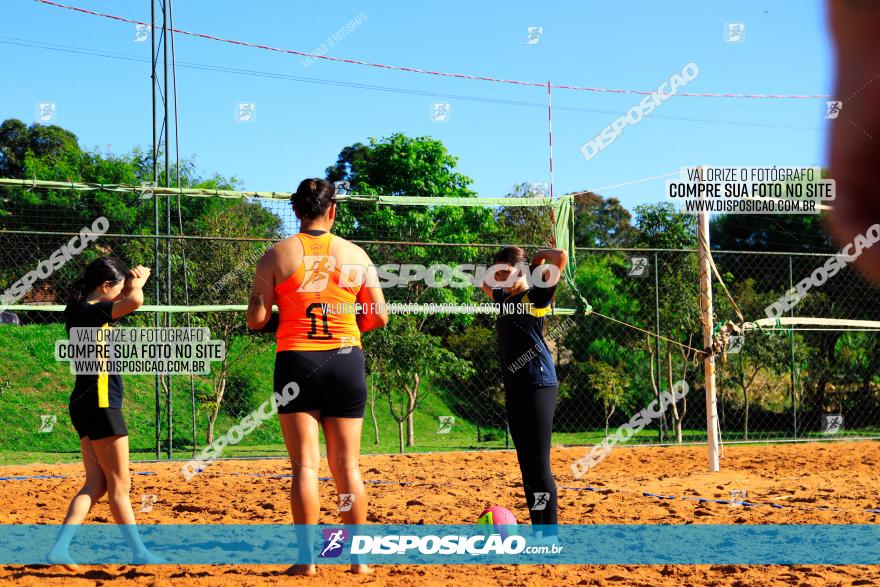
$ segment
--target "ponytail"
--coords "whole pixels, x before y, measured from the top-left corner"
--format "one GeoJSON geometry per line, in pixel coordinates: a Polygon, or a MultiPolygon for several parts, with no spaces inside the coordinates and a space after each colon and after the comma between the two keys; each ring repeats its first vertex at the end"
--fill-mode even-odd
{"type": "Polygon", "coordinates": [[[85,287],[85,282],[83,277],[80,277],[74,282],[73,287],[68,297],[68,305],[79,303],[84,298],[87,293],[84,289],[85,287]]]}
{"type": "Polygon", "coordinates": [[[109,282],[115,284],[125,279],[128,273],[128,268],[124,263],[117,259],[109,257],[101,257],[91,262],[86,268],[82,276],[76,280],[68,297],[68,304],[64,313],[66,317],[71,306],[82,302],[90,292],[104,283],[109,282]]]}

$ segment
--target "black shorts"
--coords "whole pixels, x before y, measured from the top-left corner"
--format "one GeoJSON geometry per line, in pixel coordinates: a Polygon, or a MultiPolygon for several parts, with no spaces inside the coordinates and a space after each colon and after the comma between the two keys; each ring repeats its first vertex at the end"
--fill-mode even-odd
{"type": "Polygon", "coordinates": [[[69,407],[69,411],[72,423],[80,438],[87,437],[91,440],[98,440],[113,436],[127,436],[128,432],[121,408],[100,408],[92,406],[88,401],[72,401],[69,407]]]}
{"type": "Polygon", "coordinates": [[[367,393],[364,356],[361,347],[346,347],[322,351],[281,351],[276,353],[274,377],[274,391],[284,396],[284,387],[294,381],[299,387],[299,394],[286,404],[278,407],[278,413],[290,413],[318,411],[321,417],[364,418],[367,393]]]}

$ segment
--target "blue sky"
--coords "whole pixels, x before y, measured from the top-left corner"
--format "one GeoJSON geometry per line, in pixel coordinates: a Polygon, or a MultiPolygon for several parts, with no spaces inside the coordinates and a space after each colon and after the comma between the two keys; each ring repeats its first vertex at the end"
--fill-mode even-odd
{"type": "MultiPolygon", "coordinates": [[[[363,22],[328,51],[327,55],[420,68],[561,84],[653,90],[689,62],[697,63],[701,72],[684,90],[696,92],[828,94],[832,86],[831,55],[822,2],[811,0],[742,0],[738,2],[567,1],[563,2],[483,1],[405,2],[401,0],[346,2],[175,0],[174,7],[177,28],[310,52],[363,12],[363,22]],[[724,42],[725,23],[744,22],[746,35],[741,43],[724,42]],[[528,26],[544,27],[538,44],[525,44],[528,26]]],[[[301,58],[178,35],[176,45],[178,62],[277,74],[288,78],[243,75],[185,67],[178,68],[181,156],[195,156],[201,172],[238,176],[247,190],[292,190],[303,177],[320,176],[345,145],[398,132],[438,138],[460,159],[459,170],[474,180],[473,188],[482,196],[504,196],[516,183],[549,181],[546,89],[443,78],[320,61],[309,65],[301,58]],[[256,121],[244,124],[233,120],[237,101],[256,103],[256,121]],[[431,122],[429,114],[435,101],[452,105],[449,122],[431,122]],[[380,90],[346,86],[336,82],[384,87],[380,90]]],[[[556,194],[596,188],[605,195],[619,197],[626,207],[663,200],[663,179],[616,187],[605,187],[672,172],[686,165],[801,166],[825,163],[825,100],[741,100],[676,97],[665,102],[638,125],[627,127],[614,143],[588,162],[578,149],[641,99],[637,96],[553,90],[554,175],[556,194]]],[[[36,102],[56,102],[58,124],[75,131],[84,147],[108,147],[117,153],[151,144],[149,63],[150,43],[135,43],[135,26],[22,0],[4,0],[0,47],[5,66],[0,82],[0,117],[34,121],[36,102]],[[62,52],[22,44],[53,45],[62,52]]],[[[70,4],[148,22],[149,0],[67,0],[70,4]]]]}

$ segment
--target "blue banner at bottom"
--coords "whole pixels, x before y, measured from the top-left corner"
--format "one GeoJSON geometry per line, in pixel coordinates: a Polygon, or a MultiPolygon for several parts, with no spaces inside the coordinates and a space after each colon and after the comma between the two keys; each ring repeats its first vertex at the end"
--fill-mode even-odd
{"type": "Polygon", "coordinates": [[[282,564],[305,563],[330,564],[712,564],[807,564],[856,565],[880,564],[880,525],[562,525],[545,528],[543,534],[534,526],[436,525],[326,525],[307,526],[285,525],[154,525],[126,526],[87,524],[79,526],[45,525],[0,525],[0,564],[50,564],[49,553],[61,534],[61,545],[72,538],[68,551],[71,560],[81,564],[137,564],[130,545],[138,543],[138,535],[148,550],[167,564],[282,564]]]}

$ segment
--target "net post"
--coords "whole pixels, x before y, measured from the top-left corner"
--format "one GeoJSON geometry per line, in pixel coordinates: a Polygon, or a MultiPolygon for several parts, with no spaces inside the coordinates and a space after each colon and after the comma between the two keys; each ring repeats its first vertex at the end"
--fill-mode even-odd
{"type": "MultiPolygon", "coordinates": [[[[152,94],[151,98],[152,110],[152,179],[154,214],[154,293],[156,306],[161,304],[160,292],[161,272],[159,245],[159,205],[157,192],[158,182],[158,164],[159,138],[157,128],[157,94],[158,90],[157,63],[157,54],[158,42],[156,34],[156,0],[150,0],[151,10],[151,76],[152,94]]],[[[156,372],[154,380],[155,422],[155,456],[158,461],[161,457],[160,448],[161,414],[160,409],[161,396],[160,391],[160,375],[156,372]]],[[[160,324],[160,316],[158,310],[154,315],[154,326],[158,328],[160,324]]]]}
{"type": "Polygon", "coordinates": [[[552,104],[551,83],[549,79],[546,85],[547,89],[548,105],[548,138],[549,160],[550,191],[551,202],[555,196],[554,191],[553,166],[553,154],[552,131],[552,104]]]}
{"type": "MultiPolygon", "coordinates": [[[[701,320],[703,328],[703,345],[705,349],[711,349],[713,341],[713,314],[711,272],[709,257],[710,253],[709,230],[709,215],[704,209],[698,213],[697,242],[699,259],[700,303],[701,320]]],[[[714,355],[708,353],[704,358],[704,370],[706,401],[706,418],[709,472],[716,472],[720,470],[719,457],[718,420],[715,362],[714,355]]],[[[700,167],[699,181],[703,181],[705,174],[705,167],[700,167]]],[[[701,194],[700,199],[707,202],[705,196],[701,194]]]]}
{"type": "MultiPolygon", "coordinates": [[[[168,65],[169,61],[169,24],[168,19],[170,7],[170,0],[162,0],[162,17],[163,72],[164,78],[163,82],[164,130],[164,169],[165,187],[170,189],[170,125],[170,105],[168,97],[169,79],[168,65]]],[[[173,458],[173,424],[172,391],[172,375],[169,373],[165,375],[167,384],[166,408],[168,437],[167,456],[169,460],[173,458]]],[[[168,238],[166,242],[166,270],[167,288],[166,297],[168,306],[172,305],[172,278],[171,255],[172,239],[168,238]]],[[[171,236],[171,192],[166,194],[166,235],[171,236]]],[[[168,328],[172,328],[172,313],[167,313],[166,318],[168,328]]]]}
{"type": "MultiPolygon", "coordinates": [[[[654,280],[655,322],[655,332],[659,334],[661,330],[660,319],[659,290],[659,257],[658,252],[654,251],[654,280]]],[[[657,372],[657,394],[658,400],[661,390],[662,383],[660,376],[661,371],[660,356],[660,339],[654,336],[655,356],[655,361],[657,372]]],[[[658,435],[660,444],[665,441],[666,429],[665,410],[663,416],[658,421],[658,435]]]]}

